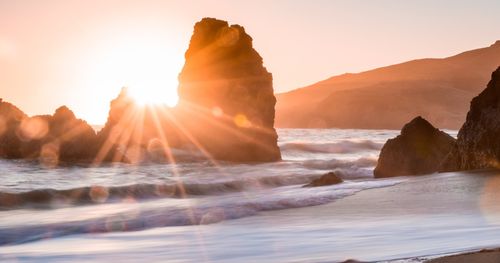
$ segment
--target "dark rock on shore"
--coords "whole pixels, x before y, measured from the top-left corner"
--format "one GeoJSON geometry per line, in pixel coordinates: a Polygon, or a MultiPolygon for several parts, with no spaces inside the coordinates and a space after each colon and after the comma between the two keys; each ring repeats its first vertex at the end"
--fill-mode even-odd
{"type": "Polygon", "coordinates": [[[329,173],[323,175],[319,178],[315,179],[308,184],[307,184],[302,187],[314,187],[331,185],[338,184],[343,182],[344,181],[333,172],[327,172],[329,173]]]}
{"type": "Polygon", "coordinates": [[[96,148],[96,135],[93,129],[84,121],[76,118],[72,111],[64,106],[57,109],[54,115],[41,115],[29,117],[12,104],[6,102],[0,101],[0,157],[12,159],[39,159],[41,163],[49,165],[56,165],[60,162],[72,162],[89,161],[95,156],[96,148]]]}
{"type": "Polygon", "coordinates": [[[472,100],[470,109],[467,115],[466,121],[460,129],[456,145],[452,150],[441,168],[442,171],[449,171],[466,170],[488,168],[500,168],[500,67],[492,73],[492,77],[485,90],[472,100]]]}
{"type": "Polygon", "coordinates": [[[23,120],[27,118],[27,115],[11,103],[6,102],[0,99],[0,158],[22,158],[22,155],[20,151],[20,147],[22,142],[17,134],[17,130],[20,124],[23,120]]]}
{"type": "Polygon", "coordinates": [[[382,149],[374,173],[375,177],[379,178],[397,176],[426,174],[437,172],[442,162],[455,144],[455,139],[449,135],[435,128],[427,121],[420,116],[415,118],[403,127],[401,134],[394,138],[388,140],[382,149]]]}
{"type": "Polygon", "coordinates": [[[111,101],[107,120],[104,127],[97,134],[99,149],[96,154],[96,163],[115,161],[119,162],[124,161],[124,152],[120,149],[125,149],[129,147],[134,139],[131,134],[134,130],[138,121],[137,105],[129,95],[127,89],[123,88],[117,97],[111,101]]]}
{"type": "Polygon", "coordinates": [[[276,101],[273,90],[272,76],[263,65],[263,59],[252,46],[252,38],[245,32],[244,28],[238,25],[230,25],[225,21],[209,18],[205,18],[196,23],[189,47],[185,54],[185,64],[179,76],[179,106],[181,122],[205,150],[215,159],[242,162],[257,162],[276,161],[281,159],[280,151],[277,145],[277,134],[274,128],[275,107],[276,101]]]}
{"type": "Polygon", "coordinates": [[[97,135],[98,139],[99,150],[96,156],[96,163],[107,162],[118,162],[137,163],[149,160],[157,162],[161,162],[168,161],[167,152],[171,153],[171,147],[180,147],[179,130],[173,123],[178,120],[174,117],[175,110],[165,105],[154,105],[142,106],[137,104],[129,94],[127,88],[123,88],[118,96],[110,102],[110,108],[107,121],[104,127],[97,135]]]}
{"type": "Polygon", "coordinates": [[[94,129],[86,122],[80,119],[77,119],[73,112],[67,106],[63,106],[58,108],[48,122],[49,128],[49,132],[47,137],[45,140],[45,147],[50,147],[47,149],[42,148],[41,154],[49,154],[57,154],[59,161],[67,162],[76,161],[89,161],[93,159],[97,150],[97,138],[94,129]],[[51,153],[50,150],[57,150],[57,152],[51,153]]]}

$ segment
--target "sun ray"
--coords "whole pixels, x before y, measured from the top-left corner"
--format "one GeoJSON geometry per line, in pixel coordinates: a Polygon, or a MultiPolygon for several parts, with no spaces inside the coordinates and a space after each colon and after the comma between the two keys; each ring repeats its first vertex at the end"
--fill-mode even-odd
{"type": "Polygon", "coordinates": [[[136,114],[132,106],[125,111],[125,112],[120,118],[117,124],[113,127],[111,129],[103,144],[99,150],[93,162],[93,166],[99,166],[103,162],[110,151],[123,132],[123,127],[125,123],[130,123],[130,120],[134,118],[134,114],[136,114]]]}
{"type": "MultiPolygon", "coordinates": [[[[211,118],[212,113],[212,109],[208,109],[208,108],[197,105],[187,102],[183,102],[184,108],[192,113],[202,117],[203,118],[208,121],[215,126],[219,127],[225,130],[230,132],[235,135],[245,139],[250,142],[254,143],[260,146],[269,151],[274,151],[274,148],[268,145],[263,143],[252,137],[247,135],[237,128],[230,125],[227,125],[215,119],[211,118]]],[[[274,134],[274,131],[259,125],[252,125],[251,129],[252,128],[265,133],[274,134]]],[[[222,118],[230,122],[234,121],[234,117],[226,114],[222,112],[222,118]]]]}

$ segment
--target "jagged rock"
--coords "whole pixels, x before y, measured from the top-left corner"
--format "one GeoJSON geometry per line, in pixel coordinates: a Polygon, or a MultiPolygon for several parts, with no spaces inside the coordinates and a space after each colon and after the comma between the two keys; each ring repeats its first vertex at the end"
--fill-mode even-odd
{"type": "Polygon", "coordinates": [[[169,160],[169,156],[172,152],[171,147],[179,147],[180,140],[178,137],[179,130],[173,123],[175,113],[173,109],[166,106],[160,105],[154,106],[150,105],[146,107],[138,105],[129,94],[127,89],[123,88],[117,98],[111,101],[109,113],[107,121],[104,127],[98,134],[99,150],[96,157],[96,162],[122,162],[137,163],[148,160],[160,162],[169,160]]]}
{"type": "Polygon", "coordinates": [[[375,178],[409,175],[414,175],[427,174],[437,172],[441,164],[454,145],[456,140],[449,135],[435,128],[427,121],[420,116],[415,118],[404,126],[400,134],[395,138],[388,140],[382,149],[374,172],[375,178]]]}
{"type": "Polygon", "coordinates": [[[140,142],[138,138],[138,129],[143,126],[139,123],[142,118],[140,114],[138,106],[128,92],[127,88],[122,88],[122,89],[118,96],[110,102],[110,107],[106,125],[97,133],[99,149],[96,156],[96,163],[112,161],[119,162],[127,162],[131,161],[127,156],[134,152],[134,156],[138,159],[141,158],[143,148],[140,147],[140,142]]]}
{"type": "Polygon", "coordinates": [[[215,159],[248,162],[273,161],[280,160],[281,156],[277,143],[277,136],[274,126],[275,108],[276,99],[273,92],[272,76],[263,65],[263,59],[252,46],[252,38],[245,32],[244,28],[238,25],[230,25],[225,21],[209,18],[205,18],[196,23],[189,47],[185,54],[185,64],[179,76],[179,106],[181,122],[202,147],[215,159]]]}
{"type": "Polygon", "coordinates": [[[338,184],[343,182],[343,180],[334,173],[336,172],[328,172],[320,177],[311,181],[310,183],[303,186],[304,187],[314,187],[331,185],[338,184]]]}
{"type": "Polygon", "coordinates": [[[459,132],[456,145],[452,150],[441,168],[442,171],[451,171],[490,168],[500,168],[500,67],[492,73],[492,77],[485,90],[473,99],[465,122],[459,132]]]}
{"type": "Polygon", "coordinates": [[[190,45],[185,55],[186,61],[179,78],[179,106],[173,109],[165,106],[151,107],[142,107],[136,104],[125,88],[110,104],[109,116],[103,129],[96,135],[86,123],[77,119],[67,107],[59,108],[53,116],[48,115],[29,118],[24,115],[4,125],[6,130],[0,139],[0,154],[14,158],[39,158],[50,163],[65,160],[93,159],[96,163],[113,161],[138,163],[146,158],[155,159],[171,159],[175,152],[170,148],[181,148],[184,156],[189,150],[213,159],[246,162],[276,161],[282,159],[277,143],[277,134],[273,126],[275,113],[274,108],[276,101],[272,85],[272,76],[263,65],[262,59],[252,46],[252,39],[240,25],[229,26],[227,22],[210,18],[206,18],[196,24],[190,45]],[[3,148],[6,140],[11,145],[3,148]]]}
{"type": "Polygon", "coordinates": [[[23,120],[27,118],[27,115],[11,103],[6,102],[0,99],[0,158],[21,158],[22,154],[20,151],[20,147],[22,142],[19,138],[17,134],[17,130],[20,124],[23,120]]]}
{"type": "Polygon", "coordinates": [[[47,154],[54,150],[57,155],[59,160],[64,162],[77,161],[89,161],[93,159],[97,150],[97,138],[94,129],[84,121],[80,119],[77,119],[73,112],[67,106],[60,106],[55,112],[48,121],[49,129],[49,133],[44,145],[46,148],[42,148],[41,154],[47,154]]]}
{"type": "Polygon", "coordinates": [[[38,159],[45,164],[56,165],[61,161],[65,162],[80,161],[87,161],[93,158],[95,154],[96,136],[94,131],[85,121],[77,119],[71,110],[64,106],[57,109],[54,115],[41,115],[29,117],[20,110],[11,104],[0,100],[0,157],[4,158],[19,159],[38,159]]]}

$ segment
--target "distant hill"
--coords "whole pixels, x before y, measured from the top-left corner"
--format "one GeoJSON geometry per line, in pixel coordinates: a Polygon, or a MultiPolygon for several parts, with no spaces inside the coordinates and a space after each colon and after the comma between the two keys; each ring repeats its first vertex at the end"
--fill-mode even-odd
{"type": "Polygon", "coordinates": [[[500,40],[488,47],[464,52],[454,56],[440,59],[420,59],[354,74],[345,74],[333,77],[309,86],[277,95],[276,115],[275,126],[281,128],[287,127],[300,128],[333,128],[400,129],[404,124],[420,114],[438,128],[458,129],[463,123],[469,106],[470,100],[485,88],[492,73],[500,64],[500,40]]]}

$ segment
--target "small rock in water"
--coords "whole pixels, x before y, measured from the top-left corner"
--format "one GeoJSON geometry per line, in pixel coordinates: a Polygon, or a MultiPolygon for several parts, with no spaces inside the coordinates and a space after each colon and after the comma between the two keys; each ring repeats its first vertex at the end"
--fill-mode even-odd
{"type": "Polygon", "coordinates": [[[343,180],[337,176],[334,172],[330,172],[328,173],[323,175],[319,178],[315,179],[308,184],[307,184],[302,187],[314,187],[331,185],[338,184],[343,182],[343,180]]]}

